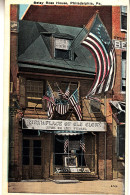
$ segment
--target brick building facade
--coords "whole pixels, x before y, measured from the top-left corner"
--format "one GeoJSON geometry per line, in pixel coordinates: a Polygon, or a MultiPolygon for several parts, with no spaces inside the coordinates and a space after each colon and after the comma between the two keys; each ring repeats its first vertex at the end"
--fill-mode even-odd
{"type": "MultiPolygon", "coordinates": [[[[94,61],[91,53],[80,47],[79,43],[85,37],[85,31],[83,26],[90,27],[97,8],[96,6],[59,6],[30,6],[27,11],[22,20],[18,22],[18,5],[11,5],[11,31],[10,48],[11,52],[10,59],[10,109],[9,142],[9,180],[20,181],[23,179],[41,179],[46,178],[61,179],[78,179],[82,180],[99,179],[111,179],[123,176],[124,168],[120,165],[124,162],[124,158],[118,158],[116,148],[118,124],[116,118],[114,118],[113,113],[117,113],[117,109],[113,106],[113,101],[125,102],[125,93],[120,93],[121,79],[121,62],[122,50],[116,48],[117,62],[116,82],[113,91],[99,96],[101,104],[84,98],[89,90],[94,80],[95,70],[94,61]],[[62,115],[56,112],[52,119],[48,123],[47,108],[47,101],[41,98],[47,93],[47,82],[57,96],[58,86],[65,92],[69,83],[71,94],[78,88],[82,116],[82,120],[80,121],[74,109],[70,108],[66,114],[62,115]],[[62,39],[67,40],[67,44],[73,39],[77,39],[76,45],[69,54],[65,54],[67,59],[55,59],[56,56],[63,55],[59,51],[59,44],[55,51],[54,55],[51,48],[54,44],[56,40],[62,39]],[[65,121],[70,124],[70,129],[62,124],[65,121]],[[87,130],[82,128],[84,124],[90,126],[87,130]],[[60,124],[63,125],[64,132],[60,130],[60,124]],[[49,127],[44,123],[54,124],[49,127]],[[51,46],[47,41],[49,36],[51,46]],[[43,124],[44,128],[40,126],[36,124],[43,124]],[[83,58],[81,54],[88,56],[83,58]],[[55,129],[59,125],[59,130],[55,129]],[[65,148],[65,143],[69,144],[65,148]],[[100,124],[99,128],[95,127],[100,124]],[[51,57],[47,59],[50,54],[51,57]],[[82,14],[78,14],[80,11],[82,14]],[[54,126],[56,121],[56,127],[54,126]],[[72,159],[72,165],[70,162],[72,159]]],[[[123,42],[127,32],[120,32],[119,22],[117,22],[117,17],[120,21],[120,7],[104,6],[98,6],[98,10],[100,17],[108,31],[111,38],[115,40],[117,37],[121,37],[123,42]]]]}

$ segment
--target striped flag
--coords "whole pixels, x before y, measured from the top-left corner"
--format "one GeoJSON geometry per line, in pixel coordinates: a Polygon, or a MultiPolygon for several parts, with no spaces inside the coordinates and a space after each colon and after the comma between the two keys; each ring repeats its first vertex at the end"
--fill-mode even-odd
{"type": "Polygon", "coordinates": [[[85,152],[85,144],[84,139],[83,137],[80,141],[80,145],[81,149],[85,152]]]}
{"type": "Polygon", "coordinates": [[[50,101],[47,102],[48,112],[48,119],[52,119],[54,114],[55,109],[55,105],[50,101]]]}
{"type": "Polygon", "coordinates": [[[65,138],[64,145],[64,153],[67,153],[67,148],[69,145],[69,140],[66,136],[65,138]]]}
{"type": "Polygon", "coordinates": [[[69,99],[68,98],[70,94],[70,83],[68,86],[65,92],[65,94],[59,87],[57,83],[58,91],[59,96],[60,96],[65,99],[69,99]]]}
{"type": "Polygon", "coordinates": [[[70,84],[69,84],[66,90],[64,95],[66,95],[64,96],[68,98],[70,95],[70,84]]]}
{"type": "Polygon", "coordinates": [[[83,45],[88,49],[89,49],[93,56],[95,61],[96,73],[96,75],[93,84],[86,97],[88,97],[96,94],[100,94],[104,92],[106,92],[112,89],[114,84],[115,72],[116,68],[115,51],[111,40],[106,29],[101,20],[98,14],[97,13],[91,29],[90,31],[82,42],[82,46],[83,45]]]}
{"type": "Polygon", "coordinates": [[[47,96],[45,96],[42,98],[47,100],[48,113],[46,114],[48,114],[48,118],[51,119],[52,119],[54,114],[55,108],[55,101],[53,91],[48,81],[47,84],[47,93],[46,91],[47,96]]]}
{"type": "Polygon", "coordinates": [[[81,107],[80,109],[79,100],[79,87],[78,87],[73,94],[69,97],[69,101],[74,109],[78,116],[79,120],[82,120],[81,107]]]}

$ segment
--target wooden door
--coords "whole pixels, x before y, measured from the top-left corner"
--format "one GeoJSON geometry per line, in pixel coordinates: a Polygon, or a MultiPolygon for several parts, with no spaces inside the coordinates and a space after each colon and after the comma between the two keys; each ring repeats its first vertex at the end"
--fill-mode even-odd
{"type": "Polygon", "coordinates": [[[39,138],[23,138],[23,142],[22,159],[22,164],[23,162],[22,171],[23,179],[41,179],[43,178],[44,168],[44,162],[43,145],[43,139],[39,138]]]}

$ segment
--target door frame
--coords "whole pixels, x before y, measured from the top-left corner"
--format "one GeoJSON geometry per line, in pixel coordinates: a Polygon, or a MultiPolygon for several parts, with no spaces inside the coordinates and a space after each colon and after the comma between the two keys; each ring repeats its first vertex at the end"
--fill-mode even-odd
{"type": "Polygon", "coordinates": [[[22,162],[22,178],[25,179],[43,179],[44,177],[44,163],[45,165],[44,160],[45,162],[44,153],[44,137],[27,136],[23,136],[22,143],[22,160],[21,158],[22,162]],[[33,165],[33,141],[36,140],[40,140],[41,142],[41,165],[37,165],[33,165]],[[23,140],[29,140],[30,142],[29,158],[30,160],[29,165],[23,165],[23,140]],[[41,166],[41,177],[39,178],[35,177],[37,178],[35,178],[34,174],[35,176],[35,171],[40,169],[40,167],[38,166],[41,166]],[[28,174],[27,178],[23,178],[25,177],[23,174],[25,170],[26,172],[27,170],[28,174]]]}

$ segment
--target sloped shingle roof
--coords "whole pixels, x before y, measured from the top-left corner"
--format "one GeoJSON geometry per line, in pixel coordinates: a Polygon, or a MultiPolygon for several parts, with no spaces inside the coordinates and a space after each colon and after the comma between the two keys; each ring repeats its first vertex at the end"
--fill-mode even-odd
{"type": "Polygon", "coordinates": [[[80,43],[86,35],[87,31],[86,28],[75,27],[67,26],[52,24],[36,22],[27,21],[21,20],[19,23],[18,49],[18,57],[19,67],[21,68],[25,68],[38,70],[38,69],[42,71],[47,70],[51,72],[56,71],[61,72],[67,74],[73,74],[94,75],[95,73],[95,65],[94,60],[90,51],[80,44],[80,43]],[[51,44],[51,38],[50,40],[51,35],[58,37],[71,39],[72,41],[70,48],[73,56],[76,56],[71,60],[54,59],[51,54],[52,53],[51,44]]]}

